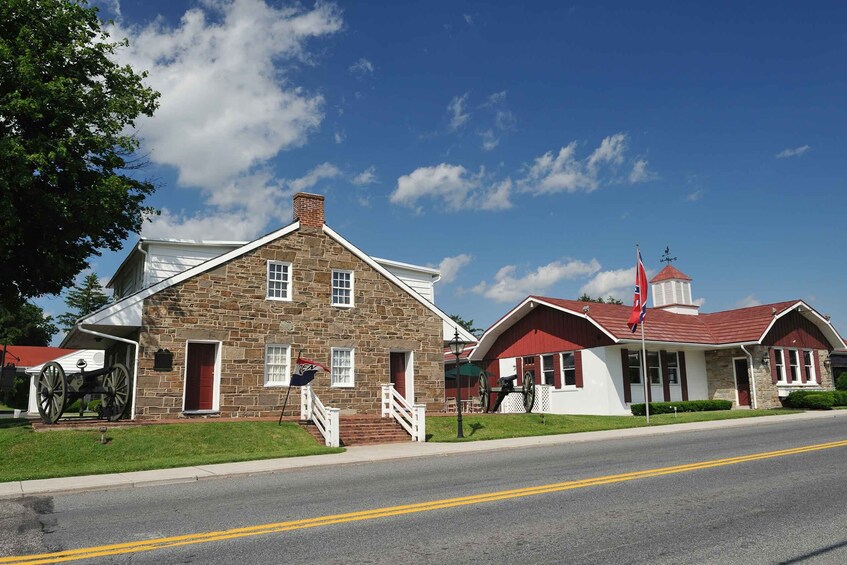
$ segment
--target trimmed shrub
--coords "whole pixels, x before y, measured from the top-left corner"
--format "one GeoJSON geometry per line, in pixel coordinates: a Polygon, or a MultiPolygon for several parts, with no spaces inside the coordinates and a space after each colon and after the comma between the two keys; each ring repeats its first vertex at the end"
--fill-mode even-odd
{"type": "Polygon", "coordinates": [[[835,406],[847,406],[847,391],[800,390],[791,392],[783,401],[784,406],[789,408],[806,409],[829,409],[835,406]]]}
{"type": "Polygon", "coordinates": [[[809,395],[824,392],[820,390],[794,390],[782,401],[784,407],[799,409],[805,408],[805,398],[809,395]]]}
{"type": "Polygon", "coordinates": [[[847,391],[847,372],[842,372],[838,377],[836,381],[835,386],[836,390],[841,391],[847,391]]]}
{"type": "Polygon", "coordinates": [[[833,400],[834,400],[833,406],[847,406],[847,391],[843,390],[832,391],[833,400]]]}
{"type": "MultiPolygon", "coordinates": [[[[732,407],[732,402],[725,400],[694,400],[690,401],[668,402],[654,402],[650,403],[650,414],[661,414],[674,413],[674,407],[679,412],[699,412],[704,411],[727,410],[732,407]]],[[[646,413],[645,403],[631,404],[632,414],[636,416],[644,416],[646,413]]]]}
{"type": "Polygon", "coordinates": [[[808,409],[825,410],[831,409],[833,406],[833,395],[827,391],[806,395],[803,400],[805,405],[804,407],[808,409]]]}

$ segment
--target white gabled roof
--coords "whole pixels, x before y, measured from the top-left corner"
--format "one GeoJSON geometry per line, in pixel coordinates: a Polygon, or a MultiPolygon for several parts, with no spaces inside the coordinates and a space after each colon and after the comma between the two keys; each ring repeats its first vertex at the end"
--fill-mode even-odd
{"type": "MultiPolygon", "coordinates": [[[[193,277],[208,271],[254,250],[274,240],[287,235],[299,229],[299,220],[293,223],[259,238],[231,251],[179,273],[117,301],[79,320],[80,325],[140,326],[143,299],[193,277]]],[[[449,341],[456,328],[455,322],[439,309],[369,256],[324,224],[323,232],[332,238],[442,319],[444,332],[444,340],[449,341]]],[[[457,327],[462,340],[475,342],[476,338],[463,328],[457,327]]]]}

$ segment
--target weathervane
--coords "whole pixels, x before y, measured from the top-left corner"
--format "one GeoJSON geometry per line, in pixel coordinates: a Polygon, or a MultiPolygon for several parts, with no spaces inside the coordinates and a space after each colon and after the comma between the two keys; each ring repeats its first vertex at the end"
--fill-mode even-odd
{"type": "Polygon", "coordinates": [[[677,260],[677,257],[672,257],[670,256],[669,247],[666,246],[663,256],[660,262],[666,262],[669,266],[673,261],[677,260]]]}

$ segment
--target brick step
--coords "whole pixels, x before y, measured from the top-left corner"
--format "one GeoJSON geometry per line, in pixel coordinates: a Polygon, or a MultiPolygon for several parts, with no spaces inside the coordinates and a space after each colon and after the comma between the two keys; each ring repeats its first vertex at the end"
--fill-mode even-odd
{"type": "MultiPolygon", "coordinates": [[[[340,442],[342,446],[359,445],[369,445],[385,443],[407,442],[411,440],[409,434],[397,423],[389,419],[355,416],[341,419],[339,426],[340,442]]],[[[324,443],[324,438],[312,422],[300,422],[301,426],[320,443],[324,443]]]]}

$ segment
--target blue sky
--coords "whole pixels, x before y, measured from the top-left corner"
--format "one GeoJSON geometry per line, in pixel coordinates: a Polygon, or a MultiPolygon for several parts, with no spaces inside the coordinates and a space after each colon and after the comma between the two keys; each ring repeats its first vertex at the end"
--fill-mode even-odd
{"type": "MultiPolygon", "coordinates": [[[[640,244],[647,269],[655,274],[665,245],[680,259],[674,265],[693,278],[693,290],[704,312],[802,298],[847,331],[841,244],[844,240],[845,130],[847,123],[847,7],[844,3],[714,2],[686,7],[676,3],[586,3],[380,2],[297,4],[257,0],[187,2],[126,0],[99,3],[104,16],[114,18],[113,35],[131,40],[120,59],[150,73],[147,83],[163,93],[158,115],[138,126],[159,189],[149,202],[163,212],[144,229],[145,236],[214,239],[248,239],[290,223],[291,194],[301,189],[326,195],[326,222],[369,255],[442,268],[445,276],[436,286],[436,303],[486,328],[528,293],[576,299],[582,292],[631,298],[635,244],[640,244]]],[[[94,272],[106,279],[123,259],[124,252],[93,259],[94,272]]],[[[53,315],[63,311],[62,298],[45,298],[38,302],[53,315]]]]}

